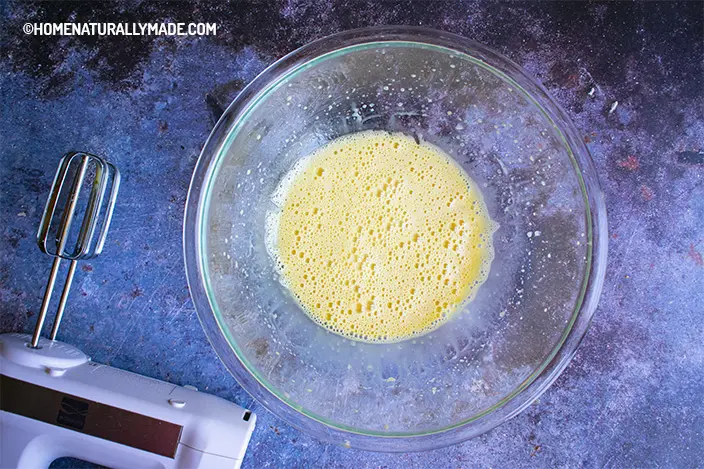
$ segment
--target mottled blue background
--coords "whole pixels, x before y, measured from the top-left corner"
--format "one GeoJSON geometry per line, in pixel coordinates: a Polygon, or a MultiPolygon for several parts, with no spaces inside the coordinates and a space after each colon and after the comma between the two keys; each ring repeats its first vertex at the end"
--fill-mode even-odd
{"type": "Polygon", "coordinates": [[[259,418],[243,467],[702,467],[704,458],[704,73],[704,3],[468,2],[309,2],[292,0],[264,3],[80,2],[1,3],[0,104],[0,332],[32,329],[51,261],[36,248],[34,236],[59,156],[70,150],[83,150],[105,156],[121,168],[123,183],[106,249],[100,258],[80,265],[59,338],[82,349],[97,361],[178,384],[191,384],[255,410],[259,418]],[[606,284],[594,322],[572,364],[540,400],[515,419],[474,440],[438,451],[395,455],[363,452],[322,444],[283,423],[252,400],[221,365],[201,330],[187,289],[181,250],[181,221],[189,181],[198,153],[220,112],[243,85],[279,56],[313,39],[345,29],[377,24],[411,24],[437,27],[483,42],[517,62],[546,86],[573,119],[593,155],[608,202],[610,247],[606,284]],[[116,22],[217,22],[217,37],[47,37],[23,35],[24,22],[116,22]]]}

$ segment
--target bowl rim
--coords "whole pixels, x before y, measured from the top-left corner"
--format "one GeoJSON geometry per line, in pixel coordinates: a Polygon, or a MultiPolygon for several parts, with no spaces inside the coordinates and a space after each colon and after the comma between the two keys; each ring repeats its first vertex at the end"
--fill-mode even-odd
{"type": "Polygon", "coordinates": [[[604,282],[608,243],[605,201],[591,156],[567,114],[542,86],[512,61],[481,44],[453,33],[418,26],[377,26],[340,32],[306,44],[271,64],[244,88],[228,107],[215,125],[198,158],[189,187],[183,223],[183,251],[188,284],[199,321],[220,360],[243,388],[267,409],[290,424],[322,440],[360,449],[390,452],[402,452],[434,449],[457,443],[482,434],[518,414],[536,400],[557,378],[568,365],[592,320],[604,282]],[[329,53],[345,48],[383,42],[399,42],[418,43],[447,48],[476,59],[504,79],[523,89],[525,93],[545,114],[562,136],[580,182],[585,203],[587,255],[585,276],[577,304],[561,340],[538,368],[515,390],[496,405],[469,419],[439,430],[417,434],[391,434],[361,433],[343,425],[335,425],[304,411],[302,407],[274,393],[251,372],[220,326],[208,290],[203,251],[203,218],[207,212],[209,200],[208,186],[217,170],[219,157],[228,144],[228,138],[246,113],[276,84],[301,67],[329,53]]]}

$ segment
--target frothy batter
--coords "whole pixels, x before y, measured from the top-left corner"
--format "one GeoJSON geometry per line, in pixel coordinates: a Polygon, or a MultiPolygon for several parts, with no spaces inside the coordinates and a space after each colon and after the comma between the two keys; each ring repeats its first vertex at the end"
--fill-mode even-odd
{"type": "Polygon", "coordinates": [[[337,334],[367,342],[394,342],[427,332],[442,324],[460,305],[472,298],[487,276],[493,256],[492,235],[497,226],[490,218],[477,186],[452,159],[436,146],[415,140],[405,134],[380,131],[365,131],[334,139],[300,162],[284,179],[273,198],[280,210],[270,218],[267,230],[269,248],[276,260],[282,280],[313,320],[337,334]]]}

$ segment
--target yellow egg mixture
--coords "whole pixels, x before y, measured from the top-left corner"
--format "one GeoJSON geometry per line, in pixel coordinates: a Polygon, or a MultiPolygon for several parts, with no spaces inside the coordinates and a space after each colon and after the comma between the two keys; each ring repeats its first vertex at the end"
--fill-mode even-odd
{"type": "Polygon", "coordinates": [[[433,144],[417,141],[405,134],[380,131],[366,131],[340,137],[321,147],[299,163],[283,181],[273,199],[281,210],[269,222],[270,249],[275,257],[282,280],[313,320],[337,334],[368,342],[394,342],[424,333],[439,326],[462,304],[472,298],[487,276],[493,256],[492,235],[497,226],[490,218],[478,187],[450,157],[433,144]]]}

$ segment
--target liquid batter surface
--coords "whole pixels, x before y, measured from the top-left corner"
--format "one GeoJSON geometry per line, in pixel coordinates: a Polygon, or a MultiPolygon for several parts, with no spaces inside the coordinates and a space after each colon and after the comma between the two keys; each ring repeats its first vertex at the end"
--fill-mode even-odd
{"type": "Polygon", "coordinates": [[[312,319],[337,334],[367,342],[394,342],[428,332],[446,321],[456,309],[471,298],[487,276],[493,256],[492,235],[497,226],[490,218],[477,186],[452,159],[436,146],[415,140],[405,134],[380,131],[366,131],[341,137],[328,143],[300,162],[283,180],[273,198],[280,210],[269,219],[267,233],[269,248],[275,258],[282,280],[312,319]]]}

